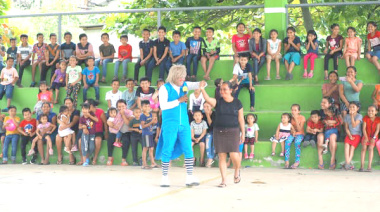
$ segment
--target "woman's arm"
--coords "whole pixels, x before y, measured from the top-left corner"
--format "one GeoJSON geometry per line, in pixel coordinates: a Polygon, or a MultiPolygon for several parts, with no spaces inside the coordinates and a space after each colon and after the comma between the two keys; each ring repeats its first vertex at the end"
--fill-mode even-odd
{"type": "Polygon", "coordinates": [[[356,93],[360,92],[363,86],[363,83],[358,83],[357,86],[353,80],[348,82],[350,83],[350,84],[355,92],[358,92],[356,93]]]}
{"type": "Polygon", "coordinates": [[[204,98],[206,102],[210,104],[212,108],[213,106],[213,109],[216,105],[216,99],[214,98],[209,97],[209,96],[205,90],[204,91],[204,87],[201,87],[201,91],[204,98]]]}
{"type": "Polygon", "coordinates": [[[349,103],[344,94],[344,89],[343,84],[340,84],[339,87],[339,95],[341,99],[345,104],[347,107],[349,103]]]}
{"type": "Polygon", "coordinates": [[[240,143],[244,142],[245,138],[245,127],[244,112],[242,107],[240,110],[239,108],[238,114],[238,118],[241,134],[240,143]]]}

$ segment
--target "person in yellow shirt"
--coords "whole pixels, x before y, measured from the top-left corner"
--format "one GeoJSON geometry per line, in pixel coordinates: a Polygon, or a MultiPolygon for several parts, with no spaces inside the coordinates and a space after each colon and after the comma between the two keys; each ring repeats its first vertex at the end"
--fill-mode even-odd
{"type": "Polygon", "coordinates": [[[3,151],[3,159],[2,163],[7,165],[8,161],[8,147],[11,142],[12,145],[11,160],[13,164],[15,164],[16,158],[17,147],[19,138],[19,133],[17,129],[19,125],[20,121],[20,118],[16,116],[17,109],[16,107],[12,105],[8,107],[9,116],[6,116],[4,119],[3,129],[6,131],[6,134],[4,142],[3,151]]]}

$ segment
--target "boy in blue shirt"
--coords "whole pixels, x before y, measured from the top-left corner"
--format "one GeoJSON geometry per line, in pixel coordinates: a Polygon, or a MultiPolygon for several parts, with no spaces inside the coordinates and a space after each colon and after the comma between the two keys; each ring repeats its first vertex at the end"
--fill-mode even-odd
{"type": "Polygon", "coordinates": [[[202,45],[204,45],[204,40],[201,36],[200,38],[201,32],[201,27],[197,26],[193,28],[193,37],[191,37],[187,38],[186,43],[185,42],[187,49],[187,64],[186,62],[187,74],[189,80],[195,81],[196,79],[197,72],[198,68],[198,62],[201,56],[201,53],[202,45]],[[193,74],[191,74],[191,63],[193,63],[193,74]]]}
{"type": "Polygon", "coordinates": [[[146,76],[150,75],[148,74],[149,72],[151,77],[153,71],[149,69],[149,65],[152,59],[153,49],[153,41],[149,39],[150,35],[150,30],[144,28],[142,34],[143,40],[139,42],[140,56],[138,60],[135,65],[134,76],[134,81],[136,85],[138,81],[139,71],[141,67],[141,66],[145,66],[145,74],[146,76]]]}
{"type": "Polygon", "coordinates": [[[136,99],[136,90],[134,88],[134,80],[130,78],[126,80],[126,84],[127,90],[123,91],[122,95],[122,99],[124,99],[126,101],[127,105],[127,109],[132,110],[136,107],[137,104],[136,99]]]}
{"type": "Polygon", "coordinates": [[[94,57],[88,57],[87,60],[87,64],[88,66],[83,69],[82,74],[84,76],[83,79],[83,85],[84,83],[83,92],[83,101],[86,101],[87,99],[87,92],[90,87],[94,87],[95,91],[96,100],[99,101],[100,98],[99,93],[99,86],[98,84],[100,71],[98,67],[94,66],[95,61],[94,57]]]}
{"type": "Polygon", "coordinates": [[[173,33],[173,42],[170,43],[169,53],[169,57],[166,64],[166,71],[168,72],[172,64],[183,64],[184,60],[184,56],[186,52],[186,47],[184,43],[180,41],[181,35],[179,31],[177,30],[176,29],[173,33]]]}
{"type": "Polygon", "coordinates": [[[161,25],[158,29],[158,38],[154,41],[153,52],[154,59],[149,62],[148,69],[146,76],[147,77],[151,80],[152,78],[152,71],[154,67],[159,66],[159,78],[160,78],[164,79],[166,64],[170,43],[170,41],[165,37],[166,35],[166,28],[162,26],[161,25]]]}
{"type": "Polygon", "coordinates": [[[143,147],[142,154],[142,168],[145,169],[154,168],[158,168],[157,164],[155,162],[153,153],[155,142],[154,144],[153,133],[153,125],[157,124],[157,117],[153,118],[151,111],[150,102],[148,101],[142,101],[142,110],[143,112],[140,117],[140,121],[142,130],[142,149],[143,147]],[[149,155],[151,162],[151,166],[150,168],[147,164],[146,158],[147,152],[149,149],[149,155]]]}

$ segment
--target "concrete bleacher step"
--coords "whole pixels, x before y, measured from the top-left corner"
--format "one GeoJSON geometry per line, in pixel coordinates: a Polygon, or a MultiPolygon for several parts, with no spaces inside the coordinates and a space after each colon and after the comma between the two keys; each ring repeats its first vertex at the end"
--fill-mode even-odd
{"type": "MultiPolygon", "coordinates": [[[[280,144],[277,145],[276,150],[276,155],[271,157],[271,143],[266,140],[265,141],[261,140],[255,144],[255,159],[242,160],[242,167],[248,168],[251,167],[273,167],[282,168],[284,165],[284,157],[279,156],[281,149],[280,144]]],[[[305,148],[301,146],[300,168],[315,169],[318,167],[318,159],[317,150],[309,146],[305,148]]],[[[97,162],[98,165],[106,165],[107,159],[107,145],[106,141],[103,141],[97,162]]],[[[342,142],[338,142],[337,153],[337,169],[340,168],[339,164],[344,162],[344,145],[342,142]]],[[[121,148],[115,148],[113,153],[114,159],[114,165],[121,165],[121,148]]],[[[354,166],[358,169],[360,166],[360,161],[361,145],[355,151],[353,161],[354,166]]],[[[372,165],[373,169],[380,170],[380,158],[376,149],[375,151],[372,165]]],[[[329,153],[323,156],[324,160],[325,169],[329,169],[331,155],[329,153]]],[[[194,147],[194,153],[197,160],[196,166],[200,166],[199,163],[200,154],[199,149],[199,144],[194,147]]],[[[172,166],[177,166],[181,167],[184,163],[182,155],[179,159],[172,161],[172,166]]],[[[54,155],[50,157],[50,164],[56,164],[57,156],[56,148],[54,145],[54,155]]],[[[16,163],[22,163],[20,145],[19,143],[17,152],[16,163]]],[[[294,149],[294,144],[292,144],[290,158],[290,164],[294,163],[295,150],[294,149]]],[[[69,155],[63,151],[63,164],[69,164],[69,155]]],[[[131,149],[130,149],[127,157],[127,161],[130,165],[133,163],[131,149]]],[[[138,149],[138,158],[141,158],[141,147],[139,144],[138,149]]],[[[79,152],[74,153],[77,160],[79,160],[79,152]]],[[[213,165],[215,167],[219,166],[217,159],[213,165]]],[[[366,167],[368,162],[368,153],[366,154],[366,167]]],[[[30,144],[27,145],[27,150],[30,150],[30,144]]],[[[31,157],[27,156],[29,164],[31,157]]],[[[40,157],[38,155],[38,162],[40,161],[40,157]]],[[[10,148],[9,150],[9,159],[10,157],[10,148]]],[[[149,160],[147,164],[151,164],[149,160]]],[[[158,160],[157,163],[161,164],[158,160]]],[[[248,152],[250,152],[249,148],[248,152]]]]}

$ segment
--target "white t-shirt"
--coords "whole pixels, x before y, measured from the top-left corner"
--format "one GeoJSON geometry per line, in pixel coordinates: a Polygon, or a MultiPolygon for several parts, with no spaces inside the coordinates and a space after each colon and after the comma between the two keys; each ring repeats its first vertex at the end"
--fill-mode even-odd
{"type": "Polygon", "coordinates": [[[276,39],[275,43],[272,39],[268,39],[267,42],[268,42],[270,47],[271,53],[276,53],[278,50],[280,44],[281,46],[281,41],[280,39],[276,39]]]}
{"type": "MultiPolygon", "coordinates": [[[[31,54],[33,50],[32,46],[28,45],[25,47],[21,45],[17,48],[17,54],[20,54],[21,55],[21,59],[23,60],[31,54]]],[[[30,58],[29,59],[30,61],[30,58]]]]}
{"type": "Polygon", "coordinates": [[[193,134],[198,136],[202,134],[203,130],[207,130],[208,128],[207,123],[203,120],[199,123],[197,123],[194,121],[191,122],[191,128],[194,132],[195,133],[193,134]]]}
{"type": "Polygon", "coordinates": [[[116,105],[117,101],[121,99],[122,97],[122,92],[118,90],[117,93],[114,94],[112,91],[113,90],[109,91],[106,94],[105,100],[107,101],[110,100],[111,102],[111,107],[115,107],[116,109],[116,105]]]}
{"type": "MultiPolygon", "coordinates": [[[[79,66],[74,67],[74,68],[70,66],[68,66],[66,70],[66,74],[68,74],[68,84],[70,84],[76,81],[80,78],[82,72],[82,68],[79,66]]],[[[77,83],[81,84],[81,80],[77,83]]]]}
{"type": "Polygon", "coordinates": [[[247,126],[249,125],[245,125],[246,134],[244,135],[248,138],[254,138],[255,136],[255,132],[258,131],[259,131],[259,127],[256,122],[255,124],[254,122],[253,126],[249,127],[247,126]]]}
{"type": "Polygon", "coordinates": [[[11,84],[14,80],[14,78],[19,77],[19,76],[16,69],[12,67],[13,68],[7,69],[8,68],[3,68],[3,70],[1,72],[1,77],[2,79],[1,84],[3,85],[7,85],[11,84]]]}
{"type": "Polygon", "coordinates": [[[189,104],[189,110],[193,110],[193,106],[200,106],[200,110],[203,110],[203,105],[205,101],[204,97],[203,96],[201,92],[197,99],[194,94],[193,92],[191,95],[190,93],[189,104]]]}

